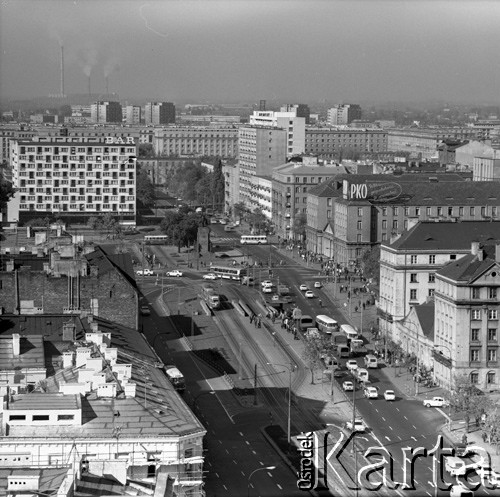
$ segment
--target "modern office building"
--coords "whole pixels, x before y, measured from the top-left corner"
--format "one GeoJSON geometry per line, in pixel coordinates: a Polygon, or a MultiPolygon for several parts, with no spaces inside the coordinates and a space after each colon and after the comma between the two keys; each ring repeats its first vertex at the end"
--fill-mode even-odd
{"type": "Polygon", "coordinates": [[[145,109],[144,120],[146,125],[155,125],[174,124],[176,121],[176,110],[174,104],[170,102],[149,102],[145,105],[145,109]]]}
{"type": "Polygon", "coordinates": [[[122,113],[122,107],[119,102],[105,101],[99,101],[91,104],[91,121],[94,123],[121,123],[123,118],[122,113]]]}
{"type": "Polygon", "coordinates": [[[264,111],[254,111],[250,117],[249,124],[259,126],[279,128],[286,130],[286,156],[289,157],[296,155],[304,154],[305,150],[305,117],[297,117],[298,107],[291,107],[291,110],[286,112],[264,111]]]}
{"type": "Polygon", "coordinates": [[[355,120],[360,120],[362,114],[360,105],[355,104],[339,104],[327,110],[327,120],[328,124],[333,125],[347,125],[351,123],[355,120]]]}
{"type": "Polygon", "coordinates": [[[29,140],[17,140],[11,142],[11,160],[13,185],[18,190],[13,201],[9,202],[9,207],[17,204],[19,221],[46,215],[54,215],[82,221],[91,216],[108,212],[118,217],[122,223],[135,224],[136,206],[136,167],[137,147],[136,140],[131,137],[88,138],[84,137],[34,137],[29,140]]]}
{"type": "Polygon", "coordinates": [[[218,156],[224,158],[236,158],[238,154],[238,126],[230,125],[225,126],[217,125],[211,126],[171,126],[153,129],[153,149],[156,155],[167,156],[175,155],[181,157],[218,156]]]}
{"type": "Polygon", "coordinates": [[[319,157],[327,159],[340,158],[342,161],[342,154],[346,155],[352,153],[364,153],[369,152],[378,153],[387,151],[387,131],[374,129],[344,129],[324,127],[308,127],[305,133],[305,150],[307,155],[316,155],[319,157]]]}

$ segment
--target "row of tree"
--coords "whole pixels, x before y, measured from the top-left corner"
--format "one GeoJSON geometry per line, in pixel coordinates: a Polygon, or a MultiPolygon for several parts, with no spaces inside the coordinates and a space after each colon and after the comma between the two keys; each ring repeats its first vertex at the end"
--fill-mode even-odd
{"type": "Polygon", "coordinates": [[[179,253],[182,247],[188,247],[192,245],[196,242],[199,227],[208,226],[208,220],[205,215],[194,212],[186,206],[176,211],[171,211],[167,212],[164,218],[161,222],[160,227],[161,231],[169,237],[169,244],[177,246],[179,253]]]}

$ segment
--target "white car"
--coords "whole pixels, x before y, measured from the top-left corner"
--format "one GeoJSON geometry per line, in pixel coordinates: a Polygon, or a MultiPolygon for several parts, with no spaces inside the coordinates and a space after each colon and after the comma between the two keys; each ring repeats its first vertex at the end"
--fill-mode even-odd
{"type": "Polygon", "coordinates": [[[445,407],[449,404],[448,403],[443,397],[434,397],[431,399],[425,399],[422,404],[426,407],[445,407]]]}
{"type": "Polygon", "coordinates": [[[273,294],[271,298],[272,301],[279,301],[280,299],[279,295],[277,294],[273,294]]]}
{"type": "Polygon", "coordinates": [[[500,473],[497,473],[492,471],[487,481],[488,481],[489,485],[495,489],[500,489],[500,473]]]}
{"type": "Polygon", "coordinates": [[[272,287],[263,287],[262,289],[262,293],[268,294],[273,293],[272,287]]]}
{"type": "Polygon", "coordinates": [[[354,383],[351,381],[345,381],[344,383],[343,381],[342,387],[344,391],[354,391],[354,383]]]}
{"type": "Polygon", "coordinates": [[[456,484],[451,487],[450,492],[450,497],[473,497],[475,493],[463,485],[461,484],[456,484]]]}
{"type": "Polygon", "coordinates": [[[346,363],[346,367],[349,371],[353,371],[357,369],[358,369],[358,365],[356,360],[348,360],[346,363]]]}
{"type": "Polygon", "coordinates": [[[264,280],[266,281],[262,281],[261,286],[264,288],[272,288],[273,284],[272,285],[272,281],[268,280],[264,280]]]}
{"type": "Polygon", "coordinates": [[[314,284],[314,288],[322,288],[322,286],[321,282],[317,281],[314,284]]]}
{"type": "Polygon", "coordinates": [[[219,222],[221,225],[226,225],[227,223],[227,221],[223,219],[220,219],[219,222]]]}
{"type": "Polygon", "coordinates": [[[183,273],[181,271],[177,270],[167,271],[166,275],[170,277],[182,277],[183,275],[183,273]]]}
{"type": "Polygon", "coordinates": [[[384,395],[384,399],[387,401],[395,401],[396,399],[395,392],[392,390],[385,390],[384,395]]]}
{"type": "Polygon", "coordinates": [[[375,387],[366,387],[364,390],[364,394],[365,398],[373,399],[377,399],[378,397],[378,389],[375,387]]]}
{"type": "Polygon", "coordinates": [[[203,274],[203,279],[208,280],[213,280],[217,279],[217,276],[213,273],[208,273],[204,275],[203,274]]]}
{"type": "Polygon", "coordinates": [[[308,298],[313,298],[315,297],[314,293],[310,290],[307,290],[305,293],[305,297],[308,298]]]}
{"type": "Polygon", "coordinates": [[[154,272],[150,269],[146,269],[142,270],[137,270],[136,273],[139,276],[150,276],[154,275],[154,272]]]}
{"type": "Polygon", "coordinates": [[[302,291],[306,291],[308,290],[308,286],[305,284],[301,284],[299,288],[301,292],[302,291]]]}
{"type": "Polygon", "coordinates": [[[346,429],[353,431],[361,432],[365,432],[367,429],[367,427],[362,418],[355,418],[354,422],[354,426],[352,420],[346,422],[346,426],[345,424],[346,429]]]}

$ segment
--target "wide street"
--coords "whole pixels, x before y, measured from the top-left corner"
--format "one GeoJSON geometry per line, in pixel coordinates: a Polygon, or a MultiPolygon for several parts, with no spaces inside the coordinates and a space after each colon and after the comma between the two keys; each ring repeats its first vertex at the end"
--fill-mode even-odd
{"type": "MultiPolygon", "coordinates": [[[[282,405],[277,407],[267,395],[261,395],[257,406],[237,404],[217,373],[187,351],[158,300],[162,290],[183,287],[188,288],[203,281],[199,273],[184,269],[184,278],[138,277],[138,281],[146,299],[153,304],[153,315],[143,318],[143,331],[164,361],[174,363],[184,372],[187,382],[185,398],[207,428],[206,486],[207,496],[239,496],[250,490],[252,495],[305,495],[296,488],[296,477],[263,437],[259,429],[271,423],[269,416],[280,417],[281,425],[286,429],[286,395],[276,397],[282,405]],[[261,469],[276,466],[271,470],[261,469]]],[[[436,444],[438,432],[445,419],[439,410],[425,408],[420,400],[410,399],[390,383],[382,368],[370,370],[370,384],[379,388],[381,396],[375,400],[365,399],[361,389],[354,394],[356,413],[364,419],[369,428],[368,432],[358,437],[357,457],[353,458],[351,453],[342,455],[340,460],[349,474],[370,462],[362,454],[370,446],[383,446],[394,460],[393,481],[403,482],[404,449],[421,447],[430,451],[436,444]],[[382,394],[387,389],[396,390],[397,398],[395,402],[384,401],[382,394]]],[[[346,322],[348,309],[335,307],[327,293],[312,287],[315,281],[323,281],[316,270],[299,264],[285,255],[278,253],[273,245],[244,247],[245,256],[266,266],[270,258],[273,263],[271,279],[268,269],[257,267],[250,269],[257,280],[272,279],[289,287],[295,296],[295,302],[305,315],[327,314],[341,323],[346,322]],[[315,298],[307,299],[298,288],[304,282],[315,292],[315,298]]],[[[241,349],[241,341],[254,342],[241,334],[245,325],[232,309],[216,311],[215,318],[218,323],[233,322],[233,332],[241,350],[233,350],[233,362],[267,361],[264,357],[256,358],[249,344],[241,349]]],[[[432,456],[416,458],[413,482],[415,487],[413,495],[449,495],[434,488],[432,472],[432,456]]],[[[326,416],[314,418],[311,412],[304,414],[305,398],[292,407],[292,436],[310,428],[315,419],[318,424],[311,429],[323,430],[330,423],[338,424],[338,418],[330,419],[326,416]]],[[[228,298],[243,296],[251,306],[257,298],[258,284],[249,288],[224,282],[224,292],[228,298]]],[[[224,231],[218,225],[214,230],[219,239],[218,244],[232,248],[238,243],[239,234],[224,231]]],[[[286,385],[286,378],[270,375],[265,384],[282,390],[286,385]]],[[[153,246],[152,251],[160,264],[160,275],[166,263],[162,246],[153,246]]],[[[341,382],[349,378],[347,374],[337,380],[337,389],[334,397],[340,402],[348,402],[341,390],[341,382]]],[[[339,481],[338,475],[330,473],[332,480],[331,488],[345,488],[345,481],[339,481]]],[[[388,491],[383,487],[379,493],[387,495],[403,495],[401,490],[388,491]]],[[[265,350],[271,346],[271,341],[267,345],[261,340],[260,346],[265,350]]],[[[307,382],[309,377],[302,372],[301,382],[307,382]]],[[[294,373],[293,389],[297,384],[298,373],[294,373]]],[[[260,345],[257,337],[252,347],[260,345]]],[[[350,402],[346,410],[353,411],[350,402]]],[[[493,495],[487,489],[483,495],[493,495]]],[[[358,364],[362,366],[362,358],[358,358],[358,364]]],[[[264,363],[259,366],[266,371],[264,363]]]]}

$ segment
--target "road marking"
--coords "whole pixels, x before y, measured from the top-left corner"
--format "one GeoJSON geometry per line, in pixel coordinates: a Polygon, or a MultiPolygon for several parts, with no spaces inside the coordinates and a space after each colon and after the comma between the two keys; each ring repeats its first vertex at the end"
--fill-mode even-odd
{"type": "Polygon", "coordinates": [[[268,472],[266,473],[268,474],[271,479],[272,477],[272,473],[268,472]]]}
{"type": "Polygon", "coordinates": [[[229,454],[229,453],[228,449],[225,449],[226,453],[229,454]]]}
{"type": "Polygon", "coordinates": [[[277,484],[277,485],[280,490],[284,490],[283,489],[280,485],[281,484],[277,484]]]}
{"type": "Polygon", "coordinates": [[[434,487],[434,483],[430,481],[426,482],[432,487],[434,487]]]}
{"type": "Polygon", "coordinates": [[[393,430],[392,426],[389,425],[390,430],[393,431],[393,430]]]}
{"type": "Polygon", "coordinates": [[[239,465],[238,464],[236,460],[233,460],[233,462],[235,465],[239,465]]]}
{"type": "Polygon", "coordinates": [[[390,442],[390,438],[387,436],[384,437],[390,442]]]}
{"type": "Polygon", "coordinates": [[[213,435],[216,435],[216,431],[215,430],[211,430],[213,435]]]}
{"type": "Polygon", "coordinates": [[[215,474],[217,478],[219,478],[219,474],[216,472],[215,474]]]}
{"type": "Polygon", "coordinates": [[[376,412],[378,412],[378,409],[375,409],[376,412]]]}
{"type": "Polygon", "coordinates": [[[422,438],[426,438],[426,436],[425,435],[421,435],[422,438]]]}
{"type": "Polygon", "coordinates": [[[431,497],[432,497],[430,493],[427,491],[425,492],[431,497]]]}
{"type": "Polygon", "coordinates": [[[414,436],[410,437],[415,441],[417,441],[417,440],[414,436]]]}
{"type": "MultiPolygon", "coordinates": [[[[250,483],[249,485],[253,490],[254,487],[252,483],[250,483]]],[[[226,490],[227,490],[227,489],[226,488],[226,490]]]]}
{"type": "Polygon", "coordinates": [[[226,486],[223,484],[224,489],[227,491],[228,490],[226,486]]]}
{"type": "Polygon", "coordinates": [[[385,422],[386,421],[384,417],[381,417],[381,419],[385,422]]]}
{"type": "Polygon", "coordinates": [[[242,476],[246,477],[245,476],[245,474],[242,470],[241,472],[242,476]]]}
{"type": "Polygon", "coordinates": [[[401,436],[398,435],[398,439],[401,441],[402,440],[401,436]]]}
{"type": "Polygon", "coordinates": [[[252,453],[255,455],[257,455],[256,451],[252,450],[252,453]]]}
{"type": "Polygon", "coordinates": [[[241,432],[239,432],[239,435],[243,437],[243,433],[241,432]]]}
{"type": "Polygon", "coordinates": [[[396,407],[396,409],[399,413],[399,408],[396,407]]]}
{"type": "Polygon", "coordinates": [[[403,417],[407,420],[409,419],[405,416],[403,417]]]}
{"type": "Polygon", "coordinates": [[[245,443],[248,445],[250,445],[250,442],[246,440],[245,443]]]}
{"type": "Polygon", "coordinates": [[[259,461],[260,465],[263,466],[264,466],[264,463],[261,461],[259,461]]]}
{"type": "Polygon", "coordinates": [[[221,445],[222,443],[222,441],[220,440],[218,440],[221,445]]]}
{"type": "Polygon", "coordinates": [[[416,426],[414,425],[412,425],[415,430],[417,430],[416,426]]]}

